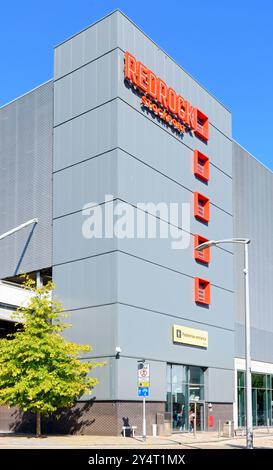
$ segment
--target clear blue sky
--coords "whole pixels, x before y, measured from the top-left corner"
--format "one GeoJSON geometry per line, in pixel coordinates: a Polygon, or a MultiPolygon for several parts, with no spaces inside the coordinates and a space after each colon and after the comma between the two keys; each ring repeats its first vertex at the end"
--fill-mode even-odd
{"type": "Polygon", "coordinates": [[[0,33],[1,57],[0,92],[0,106],[53,77],[53,46],[117,8],[121,9],[128,16],[187,71],[232,111],[233,117],[233,137],[264,164],[273,169],[273,54],[273,0],[267,0],[146,0],[145,2],[128,0],[117,1],[111,0],[11,0],[1,2],[0,33]]]}

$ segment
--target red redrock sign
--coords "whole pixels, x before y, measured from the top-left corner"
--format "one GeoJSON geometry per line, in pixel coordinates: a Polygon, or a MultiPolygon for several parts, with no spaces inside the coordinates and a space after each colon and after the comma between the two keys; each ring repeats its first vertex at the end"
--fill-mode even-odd
{"type": "Polygon", "coordinates": [[[134,56],[128,52],[125,52],[125,66],[124,71],[126,79],[146,94],[142,98],[142,104],[150,109],[161,118],[177,129],[180,132],[184,132],[186,126],[194,131],[195,135],[206,141],[209,139],[209,122],[208,117],[197,108],[193,106],[180,95],[177,94],[173,88],[168,87],[166,83],[140,62],[136,60],[134,56]]]}

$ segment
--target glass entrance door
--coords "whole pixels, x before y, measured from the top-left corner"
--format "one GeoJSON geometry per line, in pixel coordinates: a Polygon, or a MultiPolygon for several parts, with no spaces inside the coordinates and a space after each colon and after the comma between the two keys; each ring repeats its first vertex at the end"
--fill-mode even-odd
{"type": "Polygon", "coordinates": [[[205,422],[204,415],[205,410],[204,401],[204,369],[196,366],[184,366],[172,364],[167,366],[167,390],[166,397],[165,416],[171,424],[173,432],[183,432],[191,430],[191,416],[193,412],[190,408],[194,408],[194,403],[196,403],[196,419],[197,431],[203,431],[205,422]]]}
{"type": "Polygon", "coordinates": [[[181,391],[173,395],[172,409],[173,429],[174,432],[180,432],[187,431],[188,429],[188,402],[184,391],[184,394],[182,390],[181,391]]]}
{"type": "Polygon", "coordinates": [[[204,412],[205,406],[204,408],[204,403],[200,402],[190,402],[189,411],[189,431],[192,432],[194,427],[195,409],[196,411],[196,431],[203,431],[204,429],[204,412]]]}

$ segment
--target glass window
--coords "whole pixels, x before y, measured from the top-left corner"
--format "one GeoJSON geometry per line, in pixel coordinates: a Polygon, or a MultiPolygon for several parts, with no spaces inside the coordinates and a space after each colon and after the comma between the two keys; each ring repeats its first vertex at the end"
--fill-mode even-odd
{"type": "Polygon", "coordinates": [[[181,386],[182,382],[183,371],[183,367],[182,366],[174,365],[172,367],[172,384],[176,386],[176,385],[181,386]]]}
{"type": "Polygon", "coordinates": [[[199,400],[204,400],[204,386],[196,385],[190,385],[189,388],[189,400],[191,401],[196,399],[199,400]]]}
{"type": "Polygon", "coordinates": [[[252,374],[252,387],[255,388],[266,388],[266,375],[260,374],[252,374]]]}
{"type": "Polygon", "coordinates": [[[257,425],[264,426],[266,426],[267,422],[267,415],[266,396],[266,391],[261,389],[257,389],[257,425]]]}
{"type": "Polygon", "coordinates": [[[252,387],[252,412],[253,422],[253,426],[257,426],[257,389],[253,389],[252,387]]]}
{"type": "Polygon", "coordinates": [[[183,378],[182,376],[183,383],[187,383],[188,385],[189,381],[189,368],[190,370],[189,366],[183,366],[183,378]]]}
{"type": "Polygon", "coordinates": [[[187,423],[188,407],[188,387],[184,384],[177,393],[173,393],[172,397],[173,401],[172,400],[173,412],[173,431],[182,431],[186,430],[187,423]]]}
{"type": "Polygon", "coordinates": [[[171,391],[167,390],[166,396],[165,411],[167,413],[171,413],[171,400],[172,398],[171,391]]]}
{"type": "MultiPolygon", "coordinates": [[[[252,404],[253,426],[262,426],[273,425],[273,392],[270,388],[272,384],[273,375],[253,373],[252,376],[252,404]]],[[[244,426],[245,418],[245,394],[245,381],[244,372],[238,371],[237,380],[238,388],[237,386],[238,400],[238,426],[244,426]]]]}
{"type": "Polygon", "coordinates": [[[189,369],[189,383],[192,384],[204,384],[204,372],[202,368],[198,367],[191,366],[189,369]]]}
{"type": "Polygon", "coordinates": [[[245,389],[243,388],[239,388],[238,391],[238,426],[240,427],[244,427],[245,425],[245,389]]]}
{"type": "Polygon", "coordinates": [[[241,371],[238,371],[237,378],[237,383],[238,387],[244,387],[245,385],[245,373],[241,371]]]}
{"type": "Polygon", "coordinates": [[[272,392],[269,390],[267,390],[267,419],[267,423],[269,426],[272,425],[272,414],[271,416],[272,411],[271,396],[272,392]]]}
{"type": "Polygon", "coordinates": [[[273,390],[270,392],[271,396],[271,405],[269,409],[271,408],[271,413],[270,411],[271,415],[271,425],[273,425],[273,390]]]}

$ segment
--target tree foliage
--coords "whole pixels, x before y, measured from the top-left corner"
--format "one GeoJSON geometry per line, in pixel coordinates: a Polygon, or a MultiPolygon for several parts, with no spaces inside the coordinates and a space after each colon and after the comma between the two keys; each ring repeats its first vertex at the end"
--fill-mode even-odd
{"type": "Polygon", "coordinates": [[[103,364],[92,361],[83,361],[79,359],[80,355],[90,351],[91,347],[87,345],[79,345],[69,341],[61,334],[70,325],[63,323],[62,318],[64,315],[62,305],[51,296],[55,286],[51,282],[46,285],[37,288],[34,281],[27,277],[24,283],[25,288],[33,290],[33,295],[25,306],[18,307],[16,315],[19,320],[18,329],[14,334],[0,340],[0,404],[12,406],[18,405],[22,411],[32,410],[37,413],[47,415],[61,408],[71,407],[81,395],[91,393],[93,387],[97,384],[99,380],[87,376],[88,372],[95,367],[103,364]]]}

